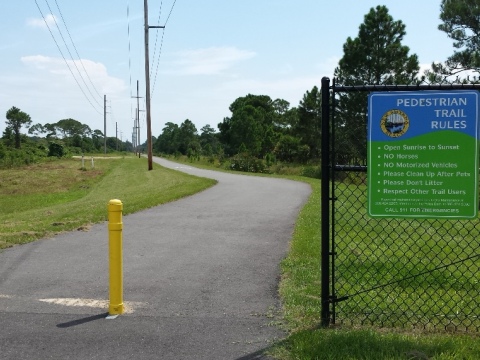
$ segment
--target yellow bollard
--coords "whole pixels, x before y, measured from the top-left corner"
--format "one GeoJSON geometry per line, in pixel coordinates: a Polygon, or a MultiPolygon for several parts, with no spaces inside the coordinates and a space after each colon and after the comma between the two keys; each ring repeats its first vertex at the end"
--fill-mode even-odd
{"type": "Polygon", "coordinates": [[[110,275],[109,298],[109,315],[116,315],[123,314],[124,310],[123,297],[123,276],[122,231],[123,227],[122,216],[123,205],[121,201],[117,199],[109,200],[108,209],[108,217],[109,223],[108,227],[109,231],[109,271],[110,275]]]}

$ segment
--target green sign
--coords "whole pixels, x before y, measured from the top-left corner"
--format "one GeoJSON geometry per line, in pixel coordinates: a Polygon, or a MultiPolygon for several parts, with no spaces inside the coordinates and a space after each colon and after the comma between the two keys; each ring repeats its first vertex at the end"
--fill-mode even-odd
{"type": "Polygon", "coordinates": [[[373,217],[431,218],[473,219],[478,216],[478,147],[479,129],[478,122],[479,100],[477,91],[419,91],[417,92],[371,93],[368,100],[369,108],[368,139],[368,214],[373,217]]]}

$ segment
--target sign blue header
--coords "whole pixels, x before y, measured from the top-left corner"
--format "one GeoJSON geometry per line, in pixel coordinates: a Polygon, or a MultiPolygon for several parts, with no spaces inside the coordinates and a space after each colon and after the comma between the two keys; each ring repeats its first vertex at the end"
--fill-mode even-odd
{"type": "Polygon", "coordinates": [[[466,134],[476,139],[480,138],[476,120],[478,116],[478,91],[460,90],[447,92],[431,91],[370,93],[369,98],[369,110],[374,112],[368,115],[370,119],[368,132],[370,141],[394,141],[396,137],[402,136],[402,140],[437,131],[450,130],[466,134]],[[371,126],[380,122],[381,126],[371,126]],[[375,106],[371,105],[375,98],[375,106]]]}

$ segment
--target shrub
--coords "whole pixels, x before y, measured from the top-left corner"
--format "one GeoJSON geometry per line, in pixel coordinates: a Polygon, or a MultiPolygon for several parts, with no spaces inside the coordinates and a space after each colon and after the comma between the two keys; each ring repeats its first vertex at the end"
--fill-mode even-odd
{"type": "Polygon", "coordinates": [[[305,166],[302,171],[302,176],[308,177],[311,178],[316,178],[320,179],[321,177],[321,167],[319,166],[305,166]]]}
{"type": "Polygon", "coordinates": [[[59,158],[64,156],[64,149],[62,145],[54,142],[50,142],[52,143],[49,143],[49,148],[48,157],[57,157],[59,158]]]}
{"type": "Polygon", "coordinates": [[[245,153],[235,155],[232,159],[231,158],[229,169],[237,171],[249,172],[258,173],[268,173],[268,168],[263,160],[254,157],[245,153]]]}

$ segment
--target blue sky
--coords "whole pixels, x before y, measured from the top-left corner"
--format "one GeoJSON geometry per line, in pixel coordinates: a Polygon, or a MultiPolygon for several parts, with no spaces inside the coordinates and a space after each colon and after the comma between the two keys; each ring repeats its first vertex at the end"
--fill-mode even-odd
{"type": "MultiPolygon", "coordinates": [[[[189,118],[199,130],[208,123],[213,127],[230,115],[229,106],[235,99],[250,93],[284,99],[296,107],[307,90],[319,85],[323,76],[333,77],[333,72],[343,54],[343,45],[348,37],[356,37],[364,16],[373,6],[386,5],[394,19],[404,21],[407,33],[402,44],[410,46],[410,52],[418,55],[423,68],[433,61],[443,61],[453,52],[452,41],[439,29],[440,0],[335,0],[243,0],[239,1],[213,0],[149,0],[149,25],[166,25],[165,30],[150,30],[150,56],[152,100],[152,136],[159,136],[166,122],[180,123],[189,118]]],[[[118,124],[118,137],[131,141],[136,105],[136,80],[140,82],[140,96],[145,97],[143,10],[143,0],[19,0],[0,2],[0,113],[5,114],[14,105],[30,115],[34,123],[53,123],[65,118],[73,118],[103,132],[103,95],[107,95],[107,136],[115,136],[115,125],[118,124]],[[46,19],[66,61],[55,44],[40,11],[46,19]],[[63,42],[62,34],[68,46],[69,51],[63,42]]],[[[146,139],[145,114],[140,115],[141,141],[146,139]]],[[[4,115],[0,123],[0,133],[6,128],[4,115]]],[[[145,109],[143,97],[140,101],[140,109],[145,109]]]]}

